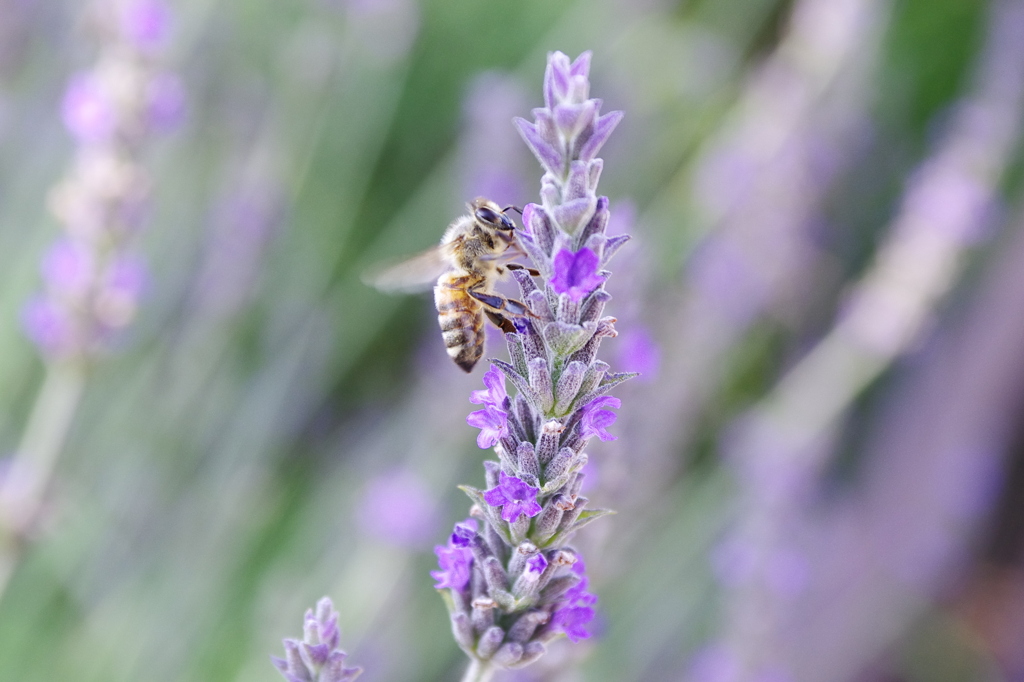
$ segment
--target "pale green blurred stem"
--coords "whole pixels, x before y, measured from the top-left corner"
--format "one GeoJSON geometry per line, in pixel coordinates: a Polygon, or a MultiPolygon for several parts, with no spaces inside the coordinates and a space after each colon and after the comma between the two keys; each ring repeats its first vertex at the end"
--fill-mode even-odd
{"type": "Polygon", "coordinates": [[[488,662],[477,660],[479,659],[472,659],[468,668],[462,679],[462,682],[488,682],[493,677],[495,670],[488,662]]]}
{"type": "Polygon", "coordinates": [[[0,518],[0,597],[1,599],[20,558],[25,542],[17,536],[36,522],[54,471],[79,405],[86,379],[86,367],[82,361],[63,361],[50,364],[30,415],[20,443],[9,469],[14,475],[0,482],[0,500],[6,500],[10,514],[7,518],[0,518]]]}

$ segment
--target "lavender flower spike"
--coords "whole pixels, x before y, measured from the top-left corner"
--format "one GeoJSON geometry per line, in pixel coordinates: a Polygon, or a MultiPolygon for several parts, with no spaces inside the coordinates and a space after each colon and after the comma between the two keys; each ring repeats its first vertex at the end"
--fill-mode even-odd
{"type": "Polygon", "coordinates": [[[153,184],[145,165],[147,143],[160,127],[153,116],[156,103],[165,119],[170,108],[183,106],[183,89],[178,78],[162,69],[163,49],[169,37],[170,6],[163,0],[93,0],[70,5],[87,11],[97,43],[97,54],[92,67],[70,78],[59,112],[75,146],[75,159],[65,177],[50,193],[48,203],[63,232],[41,260],[42,289],[25,303],[20,317],[27,337],[37,346],[46,366],[46,374],[30,412],[11,467],[32,472],[31,481],[21,487],[0,479],[0,507],[17,509],[0,517],[0,596],[27,543],[5,541],[11,538],[28,538],[28,530],[39,525],[45,498],[94,362],[114,349],[136,314],[148,280],[143,259],[133,242],[145,223],[153,184]],[[170,80],[178,85],[172,93],[166,86],[170,80]]]}
{"type": "Polygon", "coordinates": [[[52,192],[50,205],[65,232],[42,262],[43,291],[27,303],[22,319],[26,333],[48,361],[91,360],[109,351],[135,316],[147,282],[144,262],[132,245],[147,216],[151,187],[142,161],[148,141],[175,123],[184,107],[184,91],[179,77],[160,68],[161,56],[170,36],[171,10],[165,0],[93,0],[101,51],[93,68],[72,76],[63,97],[61,113],[66,129],[76,143],[76,161],[70,173],[52,192]]]}
{"type": "Polygon", "coordinates": [[[284,659],[271,656],[273,663],[288,682],[352,682],[362,673],[362,668],[347,668],[344,664],[347,654],[339,648],[340,640],[340,631],[338,627],[338,613],[334,610],[332,601],[328,597],[324,597],[316,604],[316,610],[307,609],[304,620],[304,636],[302,640],[288,638],[283,640],[286,655],[284,659]]]}
{"type": "Polygon", "coordinates": [[[604,288],[611,273],[604,269],[613,253],[628,239],[624,236],[608,237],[609,203],[595,192],[604,162],[595,156],[622,116],[619,111],[600,116],[600,100],[589,99],[590,52],[573,61],[558,51],[549,55],[543,90],[546,107],[533,110],[535,121],[513,121],[544,171],[540,189],[541,203],[526,205],[517,239],[541,276],[533,277],[527,269],[512,270],[533,316],[516,319],[516,332],[506,334],[511,361],[494,360],[484,378],[485,390],[473,391],[470,401],[484,407],[470,415],[466,422],[481,429],[477,442],[481,448],[494,448],[498,461],[485,461],[486,489],[462,486],[473,502],[472,513],[481,523],[479,530],[461,523],[447,546],[437,547],[441,570],[432,573],[448,606],[454,639],[471,660],[463,682],[484,682],[498,669],[520,668],[542,656],[549,641],[562,635],[575,642],[591,637],[587,627],[594,618],[597,597],[590,593],[582,559],[568,543],[576,531],[609,511],[586,508],[588,501],[581,493],[586,446],[593,437],[608,441],[619,400],[607,393],[633,374],[609,372],[609,365],[597,358],[602,339],[616,336],[613,318],[601,316],[610,297],[604,288]]]}

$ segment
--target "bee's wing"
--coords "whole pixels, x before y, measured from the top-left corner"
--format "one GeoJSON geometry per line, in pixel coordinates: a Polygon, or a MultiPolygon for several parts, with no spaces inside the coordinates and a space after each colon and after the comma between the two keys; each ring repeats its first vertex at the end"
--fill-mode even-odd
{"type": "Polygon", "coordinates": [[[449,245],[441,245],[427,250],[421,253],[398,262],[383,263],[371,268],[363,274],[362,280],[367,284],[386,292],[410,292],[423,291],[431,287],[441,275],[451,269],[449,245]]]}

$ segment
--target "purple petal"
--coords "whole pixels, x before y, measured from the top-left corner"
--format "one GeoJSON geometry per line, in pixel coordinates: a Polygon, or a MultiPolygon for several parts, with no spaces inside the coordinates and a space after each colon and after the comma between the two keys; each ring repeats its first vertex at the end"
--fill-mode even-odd
{"type": "Polygon", "coordinates": [[[340,652],[336,652],[320,672],[320,677],[318,682],[352,682],[362,671],[360,667],[350,668],[344,667],[344,661],[347,655],[340,652]]]}
{"type": "Polygon", "coordinates": [[[563,203],[588,197],[589,193],[590,195],[588,184],[590,172],[589,168],[589,164],[579,161],[574,161],[570,163],[570,168],[565,187],[563,191],[563,203]]]}
{"type": "Polygon", "coordinates": [[[337,623],[338,615],[336,612],[328,619],[321,622],[320,634],[321,642],[325,644],[332,650],[336,649],[340,644],[340,630],[337,623]]]}
{"type": "Polygon", "coordinates": [[[615,414],[603,408],[619,408],[622,402],[618,399],[610,396],[601,396],[593,400],[583,407],[580,423],[580,437],[585,438],[596,436],[603,441],[609,441],[617,439],[605,429],[618,418],[615,414]]]}
{"type": "Polygon", "coordinates": [[[506,522],[515,523],[523,513],[528,517],[534,517],[541,509],[539,504],[535,502],[531,503],[526,502],[510,501],[503,506],[501,516],[506,522]]]}
{"type": "Polygon", "coordinates": [[[505,386],[505,378],[503,373],[497,367],[493,367],[483,375],[483,381],[487,390],[479,390],[471,392],[470,403],[486,405],[500,408],[504,403],[507,394],[505,386]]]}
{"type": "Polygon", "coordinates": [[[451,546],[457,547],[468,548],[471,544],[477,533],[477,523],[475,519],[467,519],[466,521],[455,524],[454,529],[449,541],[451,546]]]}
{"type": "Polygon", "coordinates": [[[553,111],[555,123],[567,140],[575,139],[587,125],[593,124],[596,112],[596,104],[594,100],[587,100],[578,104],[557,104],[553,111]]]}
{"type": "Polygon", "coordinates": [[[589,161],[595,158],[598,152],[607,140],[623,116],[623,112],[619,111],[615,111],[600,117],[595,122],[592,133],[581,146],[578,153],[578,158],[583,161],[589,161]]]}
{"type": "Polygon", "coordinates": [[[602,255],[602,266],[606,265],[615,254],[624,244],[630,240],[630,235],[621,234],[608,238],[605,245],[602,255]]]}
{"type": "Polygon", "coordinates": [[[560,51],[549,53],[544,80],[544,94],[546,107],[551,109],[566,97],[569,89],[570,65],[568,57],[560,51]]]}
{"type": "Polygon", "coordinates": [[[464,588],[469,581],[472,556],[468,549],[458,548],[450,548],[442,546],[435,546],[435,553],[438,557],[440,570],[431,572],[430,576],[439,582],[433,586],[438,589],[449,588],[460,590],[464,588]]]}
{"type": "Polygon", "coordinates": [[[562,145],[559,131],[551,110],[544,108],[535,108],[530,112],[534,118],[534,126],[537,134],[550,146],[555,149],[561,149],[562,145]]]}
{"type": "Polygon", "coordinates": [[[596,207],[596,200],[592,195],[570,200],[554,208],[552,216],[560,227],[570,234],[576,233],[580,226],[589,221],[596,207]]]}
{"type": "Polygon", "coordinates": [[[515,522],[523,513],[532,518],[542,510],[540,504],[536,502],[536,496],[540,489],[530,486],[520,479],[500,472],[499,485],[489,490],[484,492],[484,500],[493,507],[502,507],[502,518],[509,522],[515,522]]]}
{"type": "Polygon", "coordinates": [[[612,396],[599,396],[588,403],[583,409],[594,411],[610,407],[617,409],[621,407],[621,400],[612,396]]]}
{"type": "Polygon", "coordinates": [[[504,505],[508,501],[501,487],[497,487],[484,492],[483,495],[484,500],[492,507],[498,507],[504,505]]]}
{"type": "Polygon", "coordinates": [[[499,474],[500,487],[507,491],[511,499],[522,499],[530,488],[520,479],[514,476],[511,476],[502,471],[499,474]]]}
{"type": "Polygon", "coordinates": [[[521,220],[522,220],[523,227],[520,231],[518,236],[526,235],[533,236],[531,225],[533,218],[534,211],[537,209],[537,204],[529,203],[524,206],[521,220]]]}
{"type": "Polygon", "coordinates": [[[529,224],[531,233],[538,246],[542,249],[545,255],[550,254],[554,239],[552,234],[553,228],[549,217],[543,207],[533,204],[529,204],[528,207],[532,207],[530,211],[529,223],[527,221],[524,208],[524,224],[529,224]]]}
{"type": "Polygon", "coordinates": [[[574,253],[566,249],[559,250],[554,259],[554,267],[555,273],[550,282],[555,292],[561,294],[566,294],[575,301],[579,301],[603,283],[604,279],[598,272],[599,258],[594,252],[584,247],[579,251],[574,253]]]}
{"type": "Polygon", "coordinates": [[[563,173],[563,160],[562,155],[543,139],[534,125],[521,118],[515,118],[514,122],[523,139],[546,171],[558,176],[563,173]]]}
{"type": "MultiPolygon", "coordinates": [[[[588,100],[589,96],[590,83],[587,77],[578,75],[569,77],[569,91],[565,100],[570,103],[582,103],[588,100]]],[[[600,100],[592,100],[597,103],[597,107],[600,108],[600,100]]]]}
{"type": "Polygon", "coordinates": [[[526,570],[539,576],[548,567],[548,562],[546,558],[542,553],[539,553],[527,561],[526,570]]]}
{"type": "Polygon", "coordinates": [[[595,618],[595,611],[588,607],[568,607],[557,610],[552,618],[552,623],[563,631],[571,641],[578,642],[591,636],[585,626],[595,618]]]}
{"type": "Polygon", "coordinates": [[[508,433],[506,413],[491,406],[485,406],[485,409],[473,412],[467,416],[467,424],[482,429],[477,438],[477,443],[480,448],[485,449],[492,447],[503,437],[508,433]]]}
{"type": "Polygon", "coordinates": [[[327,662],[330,651],[330,647],[326,644],[313,644],[303,643],[301,646],[305,654],[304,658],[318,668],[323,666],[327,662]]]}
{"type": "Polygon", "coordinates": [[[608,226],[611,217],[608,207],[608,200],[606,196],[600,196],[597,199],[593,215],[587,224],[580,233],[579,238],[582,245],[586,246],[591,238],[597,235],[603,236],[608,226]]]}
{"type": "Polygon", "coordinates": [[[467,417],[467,424],[474,427],[483,429],[496,427],[498,419],[494,413],[498,411],[486,406],[485,409],[472,412],[467,417]]]}
{"type": "Polygon", "coordinates": [[[575,76],[581,76],[585,78],[589,77],[589,72],[591,63],[592,51],[588,50],[580,54],[572,64],[570,70],[570,75],[575,76]]]}

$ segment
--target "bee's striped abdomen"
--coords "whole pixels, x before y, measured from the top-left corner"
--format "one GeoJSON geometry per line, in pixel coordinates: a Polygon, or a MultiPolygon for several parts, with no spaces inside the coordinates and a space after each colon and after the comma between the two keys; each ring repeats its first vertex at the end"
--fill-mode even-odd
{"type": "Polygon", "coordinates": [[[478,278],[450,273],[440,278],[435,289],[435,302],[438,312],[438,318],[447,352],[457,365],[465,371],[470,372],[483,354],[484,340],[484,321],[481,304],[467,293],[467,288],[475,283],[478,278]]]}

